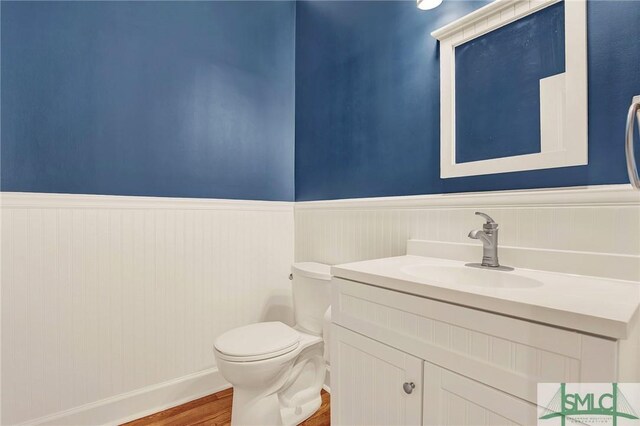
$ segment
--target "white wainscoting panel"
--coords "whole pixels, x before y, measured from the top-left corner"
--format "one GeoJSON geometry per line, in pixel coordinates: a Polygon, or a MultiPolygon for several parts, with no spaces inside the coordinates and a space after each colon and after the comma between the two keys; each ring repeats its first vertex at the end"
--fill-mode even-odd
{"type": "MultiPolygon", "coordinates": [[[[246,201],[12,193],[2,193],[2,424],[31,423],[37,418],[54,419],[67,410],[78,416],[77,408],[110,400],[146,388],[156,391],[157,384],[189,378],[200,372],[216,370],[211,344],[218,334],[237,326],[267,319],[292,320],[290,283],[288,277],[293,256],[293,203],[246,201]]],[[[148,402],[130,404],[129,412],[116,412],[113,419],[100,418],[100,424],[151,410],[150,399],[137,398],[148,402]]],[[[166,406],[192,396],[183,386],[177,394],[163,394],[162,405],[166,406]]],[[[218,377],[210,382],[220,385],[218,377]]]]}
{"type": "MultiPolygon", "coordinates": [[[[271,319],[291,320],[290,283],[287,278],[294,255],[294,203],[75,195],[3,193],[1,214],[2,346],[2,424],[30,423],[65,424],[112,423],[201,396],[209,383],[213,392],[221,386],[212,351],[213,338],[227,329],[252,322],[271,319]]],[[[500,223],[500,242],[507,246],[640,255],[640,194],[623,185],[557,190],[441,195],[295,203],[295,258],[332,264],[405,254],[407,239],[468,243],[467,232],[480,227],[483,221],[472,212],[482,209],[500,223]]]]}
{"type": "MultiPolygon", "coordinates": [[[[640,256],[640,192],[633,191],[629,184],[561,189],[416,196],[305,202],[295,204],[296,261],[316,261],[331,264],[336,264],[405,254],[407,240],[411,239],[461,243],[474,242],[467,237],[470,230],[482,228],[483,220],[473,213],[480,210],[493,217],[500,225],[499,243],[505,246],[640,256]]],[[[476,241],[478,245],[478,262],[481,258],[480,244],[476,241]]]]}
{"type": "MultiPolygon", "coordinates": [[[[475,210],[486,212],[500,224],[500,245],[525,248],[574,251],[583,256],[593,252],[593,258],[611,257],[629,263],[625,257],[635,256],[638,273],[624,272],[627,278],[640,275],[640,192],[632,190],[630,185],[602,186],[559,189],[375,198],[295,203],[295,261],[315,261],[330,264],[337,264],[406,254],[407,240],[414,239],[458,243],[474,243],[467,237],[469,230],[481,228],[483,220],[474,214],[475,210]]],[[[637,358],[624,360],[620,369],[621,377],[634,377],[638,369],[637,358]]],[[[621,345],[637,348],[626,353],[637,354],[640,347],[640,330],[621,345]]],[[[481,261],[482,249],[477,240],[477,261],[481,261]]]]}

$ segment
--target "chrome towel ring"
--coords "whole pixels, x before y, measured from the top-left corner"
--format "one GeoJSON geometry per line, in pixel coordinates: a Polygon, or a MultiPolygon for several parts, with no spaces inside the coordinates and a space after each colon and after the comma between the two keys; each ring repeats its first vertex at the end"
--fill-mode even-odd
{"type": "Polygon", "coordinates": [[[628,112],[626,124],[626,134],[625,149],[628,173],[630,182],[634,188],[640,190],[640,178],[638,174],[638,171],[634,153],[634,143],[633,139],[634,133],[634,122],[636,118],[636,115],[640,126],[640,95],[638,95],[633,97],[631,105],[628,112]]]}

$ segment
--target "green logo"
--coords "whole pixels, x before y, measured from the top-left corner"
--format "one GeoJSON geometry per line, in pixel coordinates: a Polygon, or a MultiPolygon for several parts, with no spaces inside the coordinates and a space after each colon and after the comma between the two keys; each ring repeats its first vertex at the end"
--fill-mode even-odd
{"type": "Polygon", "coordinates": [[[616,426],[619,418],[638,420],[639,418],[637,414],[625,396],[620,390],[617,383],[612,383],[611,392],[567,392],[566,383],[561,383],[559,388],[549,402],[543,409],[543,415],[538,418],[541,420],[546,420],[559,417],[562,426],[565,426],[568,417],[570,421],[585,424],[589,424],[593,421],[600,423],[603,416],[611,419],[613,425],[616,426]],[[579,420],[572,417],[581,416],[579,420]],[[592,419],[599,416],[598,420],[592,419]],[[584,419],[587,415],[589,419],[584,419]],[[586,423],[585,420],[590,422],[586,423]]]}

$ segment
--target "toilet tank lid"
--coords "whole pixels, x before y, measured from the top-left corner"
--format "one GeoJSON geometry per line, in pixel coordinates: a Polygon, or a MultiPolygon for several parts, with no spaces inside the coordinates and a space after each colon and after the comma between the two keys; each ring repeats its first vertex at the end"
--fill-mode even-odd
{"type": "Polygon", "coordinates": [[[330,269],[331,269],[330,265],[314,262],[300,262],[292,264],[292,272],[295,274],[299,274],[306,277],[323,280],[330,280],[331,276],[330,269]]]}

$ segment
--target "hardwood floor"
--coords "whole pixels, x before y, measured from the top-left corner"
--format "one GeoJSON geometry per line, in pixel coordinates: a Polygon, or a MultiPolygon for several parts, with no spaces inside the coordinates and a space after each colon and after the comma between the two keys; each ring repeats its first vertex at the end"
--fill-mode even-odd
{"type": "MultiPolygon", "coordinates": [[[[145,426],[149,425],[168,426],[213,426],[230,425],[233,390],[227,389],[161,412],[153,414],[143,418],[126,423],[121,426],[145,426]]],[[[322,392],[322,404],[319,410],[311,417],[301,424],[304,426],[330,426],[330,396],[324,389],[322,392]]]]}

